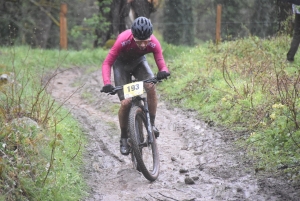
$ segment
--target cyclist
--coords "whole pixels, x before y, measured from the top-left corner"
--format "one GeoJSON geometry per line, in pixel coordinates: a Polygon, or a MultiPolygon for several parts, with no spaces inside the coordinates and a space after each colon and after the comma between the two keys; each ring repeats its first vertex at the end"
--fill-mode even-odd
{"type": "MultiPolygon", "coordinates": [[[[116,86],[127,84],[131,81],[131,76],[133,76],[139,80],[143,80],[155,77],[144,55],[152,52],[159,71],[157,74],[157,79],[166,79],[170,74],[168,68],[165,63],[160,43],[154,35],[152,35],[153,31],[153,27],[150,20],[145,17],[139,17],[135,19],[131,28],[119,34],[114,44],[110,50],[102,65],[102,76],[104,85],[101,92],[110,93],[114,88],[111,82],[111,67],[113,67],[114,79],[116,86]]],[[[129,147],[127,143],[128,134],[127,136],[128,116],[131,104],[131,99],[124,99],[123,91],[119,90],[118,94],[121,104],[118,114],[119,120],[119,125],[121,130],[120,149],[121,154],[125,155],[129,155],[129,147]]],[[[155,136],[159,137],[159,132],[154,123],[156,114],[157,104],[157,100],[155,86],[149,83],[145,85],[149,107],[150,119],[155,136]]]]}
{"type": "Polygon", "coordinates": [[[290,46],[290,48],[287,54],[287,61],[292,62],[294,62],[294,57],[298,49],[300,42],[300,6],[298,5],[292,4],[293,13],[295,14],[294,23],[293,37],[290,46]]]}

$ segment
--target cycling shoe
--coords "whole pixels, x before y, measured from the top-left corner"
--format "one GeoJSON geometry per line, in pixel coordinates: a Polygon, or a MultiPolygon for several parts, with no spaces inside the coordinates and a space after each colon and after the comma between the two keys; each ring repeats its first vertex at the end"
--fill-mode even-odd
{"type": "Polygon", "coordinates": [[[120,143],[120,151],[122,155],[128,155],[130,151],[130,150],[129,146],[127,142],[127,138],[121,138],[120,143]]]}
{"type": "Polygon", "coordinates": [[[159,131],[154,125],[152,126],[155,137],[156,138],[158,138],[160,133],[159,132],[159,131]]]}

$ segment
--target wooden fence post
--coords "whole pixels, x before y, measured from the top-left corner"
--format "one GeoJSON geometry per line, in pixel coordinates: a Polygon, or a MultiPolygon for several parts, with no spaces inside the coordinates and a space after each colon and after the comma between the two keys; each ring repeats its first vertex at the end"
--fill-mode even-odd
{"type": "Polygon", "coordinates": [[[221,21],[222,5],[220,4],[218,4],[217,7],[216,23],[216,44],[218,44],[221,40],[221,21]]]}
{"type": "Polygon", "coordinates": [[[66,3],[62,3],[60,9],[60,48],[66,50],[67,48],[67,20],[66,16],[67,12],[67,5],[66,3]]]}

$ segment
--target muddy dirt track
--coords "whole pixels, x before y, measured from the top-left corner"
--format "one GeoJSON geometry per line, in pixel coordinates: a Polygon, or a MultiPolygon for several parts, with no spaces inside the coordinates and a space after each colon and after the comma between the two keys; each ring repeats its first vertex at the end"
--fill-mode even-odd
{"type": "Polygon", "coordinates": [[[300,200],[300,189],[287,178],[283,179],[275,175],[271,176],[262,171],[257,173],[243,152],[234,146],[235,135],[227,130],[209,125],[197,119],[194,112],[169,107],[160,97],[159,101],[156,124],[161,133],[158,141],[161,168],[159,178],[154,182],[150,182],[144,178],[142,174],[133,169],[129,156],[122,156],[119,151],[119,131],[117,115],[113,110],[117,111],[119,104],[117,96],[109,96],[99,92],[103,84],[100,71],[88,73],[87,69],[78,68],[74,67],[59,73],[52,81],[49,90],[54,98],[58,101],[63,101],[73,94],[66,104],[67,108],[72,108],[72,115],[81,123],[89,142],[85,147],[85,161],[84,174],[90,189],[90,195],[84,201],[191,201],[222,200],[247,200],[251,201],[270,200],[274,201],[281,200],[300,200]],[[185,184],[186,173],[194,180],[194,184],[185,184]]]}

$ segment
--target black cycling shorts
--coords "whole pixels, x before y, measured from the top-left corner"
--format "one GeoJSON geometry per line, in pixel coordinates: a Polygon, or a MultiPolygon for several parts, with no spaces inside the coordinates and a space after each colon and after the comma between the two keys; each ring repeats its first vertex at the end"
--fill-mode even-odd
{"type": "MultiPolygon", "coordinates": [[[[113,67],[115,86],[118,86],[130,83],[132,79],[131,78],[132,76],[139,81],[152,78],[154,77],[154,75],[147,61],[145,56],[143,56],[139,58],[138,59],[131,62],[125,62],[118,59],[114,62],[113,67]]],[[[120,101],[124,99],[124,95],[122,90],[118,90],[118,94],[120,101]]]]}

